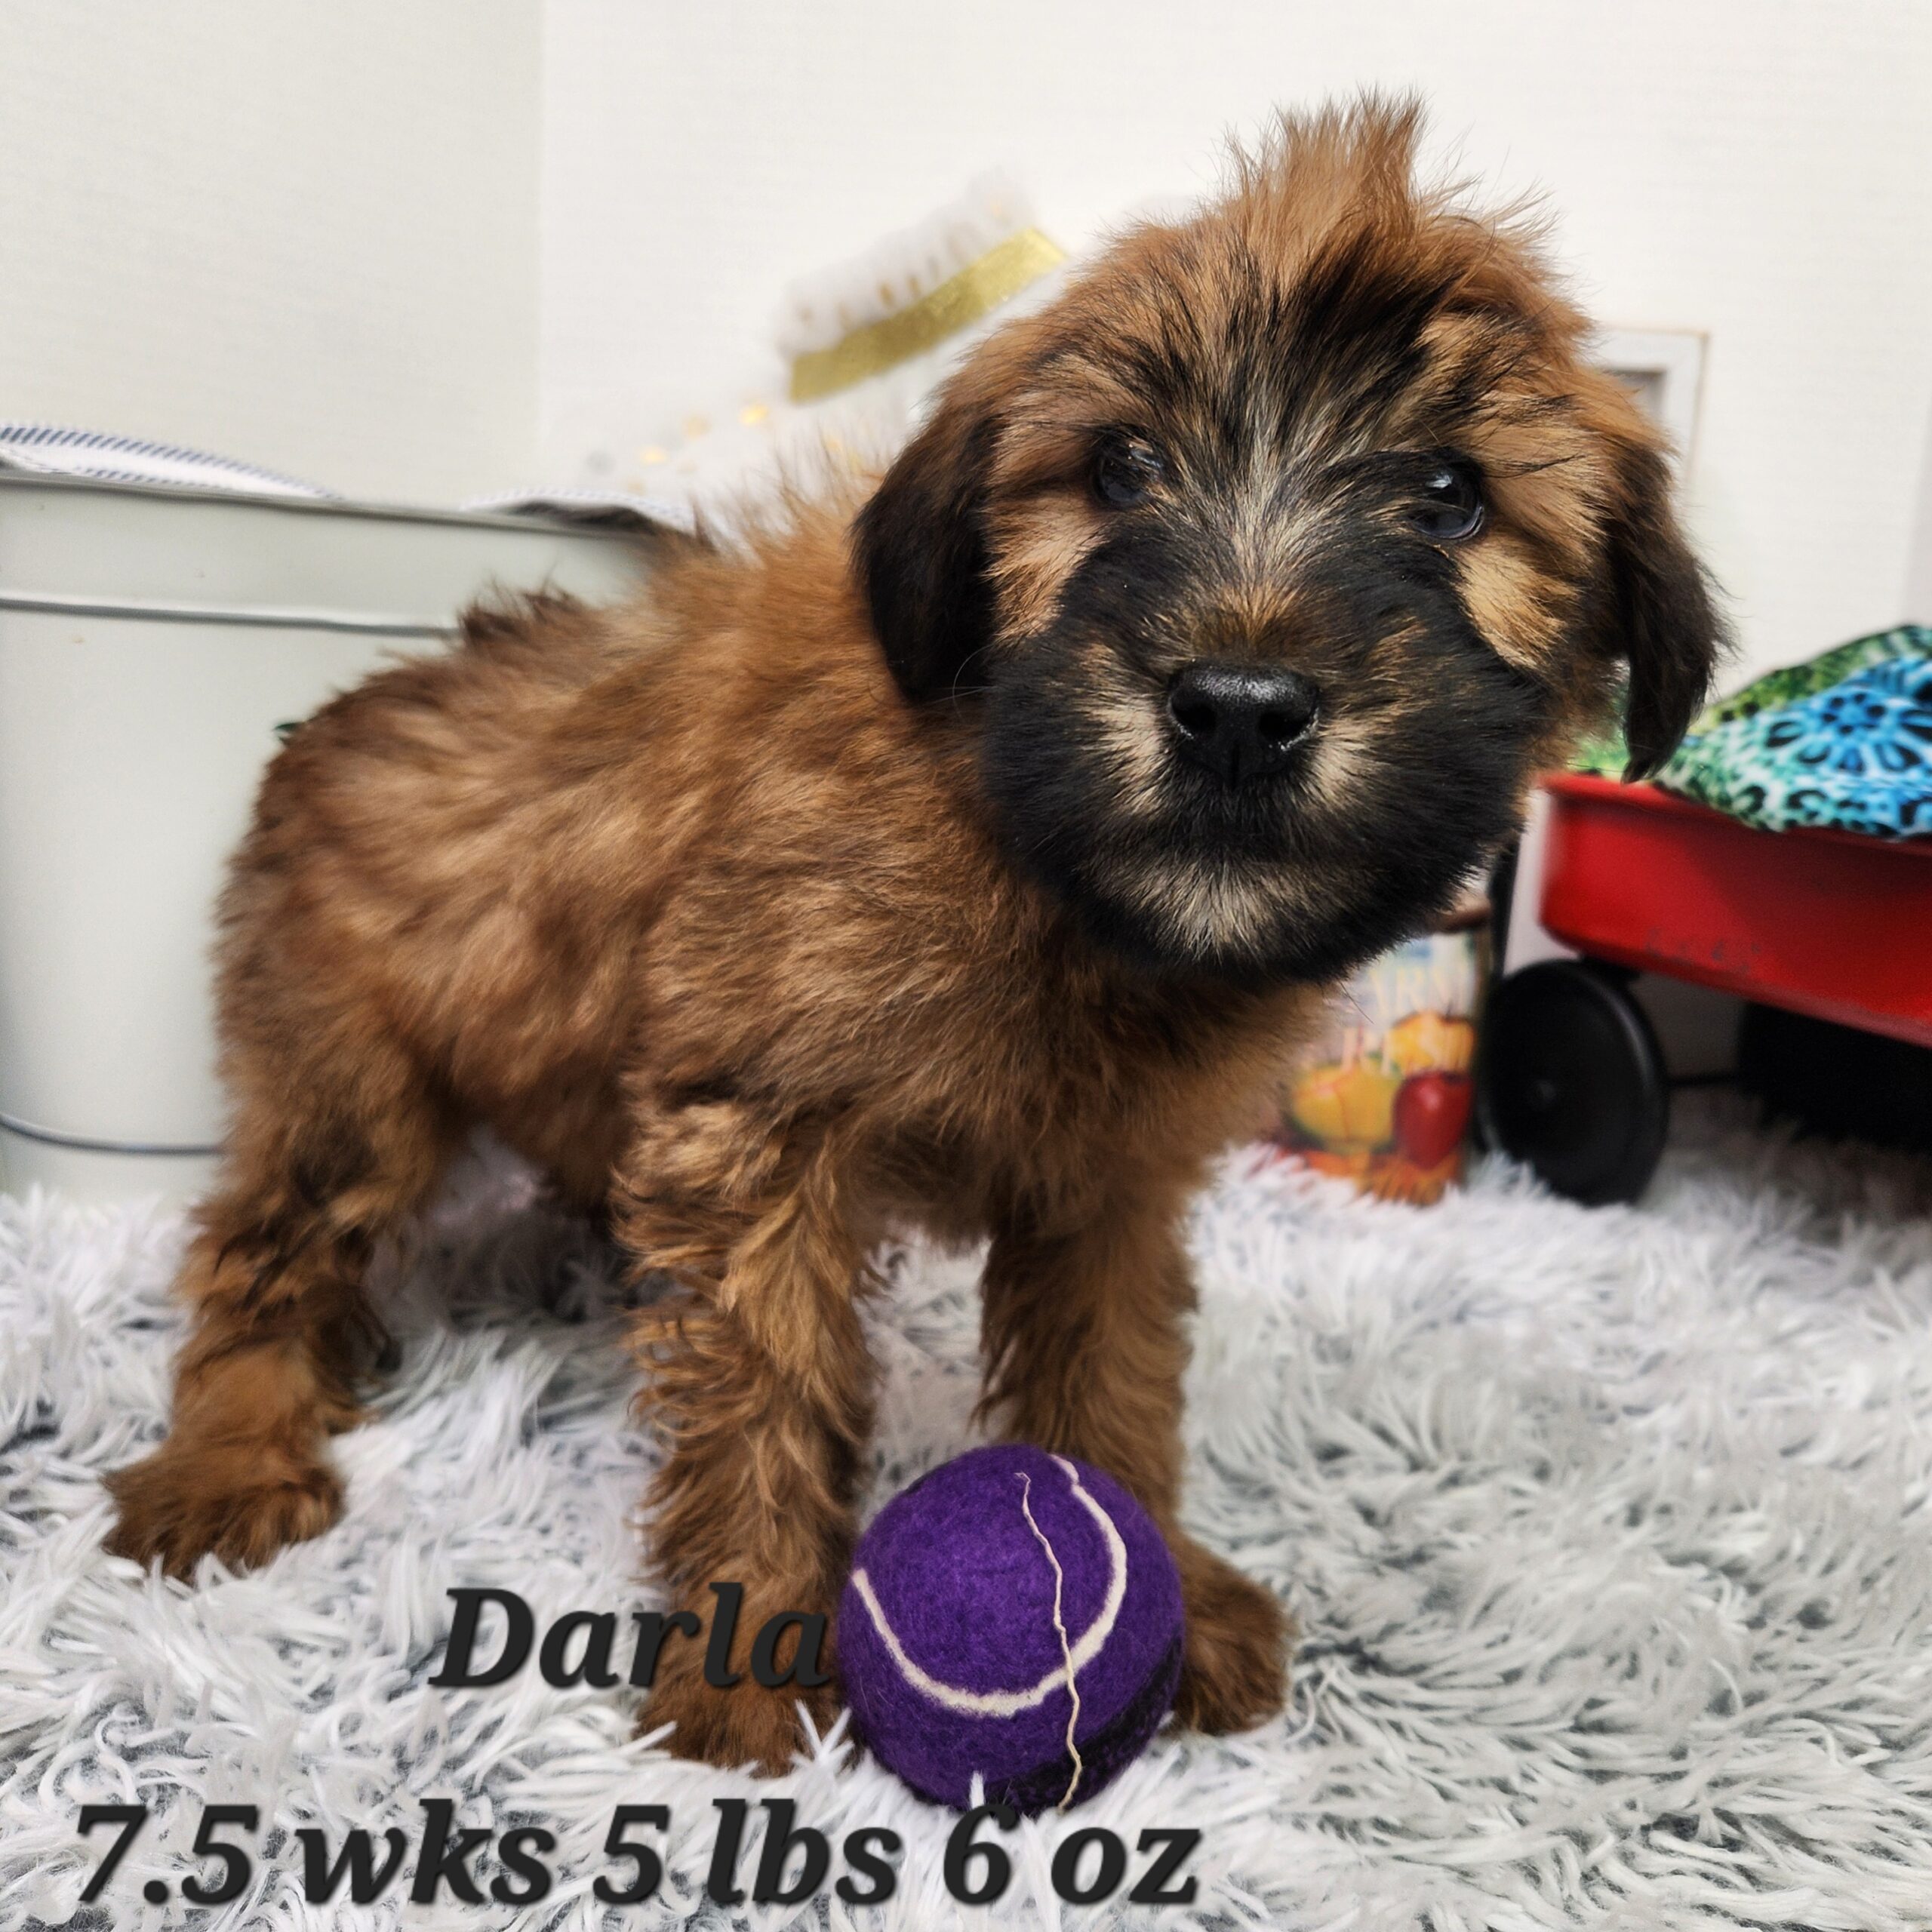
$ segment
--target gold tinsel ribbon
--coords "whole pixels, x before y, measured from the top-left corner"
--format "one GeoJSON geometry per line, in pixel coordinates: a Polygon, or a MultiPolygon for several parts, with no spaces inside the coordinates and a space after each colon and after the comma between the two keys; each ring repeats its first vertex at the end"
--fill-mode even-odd
{"type": "Polygon", "coordinates": [[[814,401],[872,377],[931,349],[951,334],[977,321],[1063,260],[1063,251],[1037,229],[1028,228],[1006,238],[912,305],[885,318],[855,329],[829,348],[801,353],[792,363],[789,395],[794,404],[814,401]]]}

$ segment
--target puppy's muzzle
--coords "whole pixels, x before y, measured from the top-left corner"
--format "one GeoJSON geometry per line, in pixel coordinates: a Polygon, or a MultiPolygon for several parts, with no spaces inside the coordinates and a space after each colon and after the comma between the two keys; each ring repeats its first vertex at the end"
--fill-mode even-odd
{"type": "Polygon", "coordinates": [[[1318,691],[1309,679],[1293,670],[1281,667],[1205,660],[1191,665],[1177,675],[1169,688],[1166,710],[1180,754],[1233,788],[1284,771],[1314,728],[1318,710],[1318,691]]]}

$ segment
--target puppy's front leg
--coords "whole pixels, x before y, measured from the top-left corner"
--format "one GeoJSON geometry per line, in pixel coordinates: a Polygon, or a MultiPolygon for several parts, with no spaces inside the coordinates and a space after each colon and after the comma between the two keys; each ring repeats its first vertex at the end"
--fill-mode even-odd
{"type": "Polygon", "coordinates": [[[1288,1620],[1276,1597],[1185,1534],[1177,1522],[1181,1471],[1181,1383],[1189,1351],[1182,1324],[1195,1297],[1176,1226],[1180,1204],[1137,1188],[1072,1231],[1050,1232],[1017,1220],[995,1235],[986,1268],[983,1329],[986,1381],[982,1408],[998,1417],[1008,1435],[1091,1462],[1114,1475],[1140,1500],[1162,1527],[1180,1570],[1186,1629],[1177,1713],[1190,1727],[1217,1733],[1248,1727],[1280,1710],[1285,1697],[1288,1620]]]}
{"type": "MultiPolygon", "coordinates": [[[[822,1730],[838,1709],[832,1685],[761,1687],[747,1666],[752,1643],[768,1619],[786,1611],[826,1617],[823,1669],[831,1671],[830,1619],[849,1564],[857,1475],[872,1415],[872,1370],[856,1305],[866,1244],[849,1217],[853,1189],[837,1136],[820,1131],[805,1140],[725,1103],[686,1108],[654,1124],[628,1164],[619,1232],[642,1262],[679,1276],[688,1292],[670,1309],[641,1311],[637,1338],[648,1380],[639,1404],[660,1432],[667,1453],[651,1497],[655,1562],[677,1608],[692,1611],[708,1635],[718,1582],[743,1585],[737,1637],[730,1661],[740,1680],[726,1688],[706,1681],[704,1647],[690,1641],[667,1644],[643,1721],[647,1729],[675,1720],[672,1750],[722,1765],[753,1764],[774,1772],[788,1767],[801,1736],[796,1706],[802,1700],[822,1730]]],[[[776,1657],[781,1670],[792,1658],[789,1637],[776,1657]]]]}

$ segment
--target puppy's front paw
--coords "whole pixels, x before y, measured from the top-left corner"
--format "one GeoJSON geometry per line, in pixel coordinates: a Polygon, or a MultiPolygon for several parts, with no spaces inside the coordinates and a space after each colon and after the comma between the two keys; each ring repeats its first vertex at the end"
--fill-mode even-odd
{"type": "Polygon", "coordinates": [[[1187,1542],[1175,1548],[1182,1580],[1186,1632],[1183,1666],[1174,1709],[1183,1724],[1208,1733],[1223,1733],[1251,1728],[1281,1711],[1287,1694],[1287,1651],[1292,1633],[1291,1622],[1276,1596],[1198,1545],[1187,1542]]]}
{"type": "Polygon", "coordinates": [[[117,1506],[117,1521],[103,1543],[107,1551],[146,1565],[158,1558],[168,1574],[186,1580],[202,1555],[211,1552],[232,1568],[259,1565],[286,1544],[312,1538],[333,1524],[342,1511],[340,1479],[324,1463],[275,1445],[227,1444],[213,1450],[182,1448],[171,1440],[151,1456],[106,1478],[117,1506]]]}
{"type": "Polygon", "coordinates": [[[641,1735],[672,1721],[677,1727],[665,1741],[665,1748],[678,1756],[726,1768],[749,1767],[769,1776],[787,1770],[806,1740],[797,1707],[804,1703],[821,1737],[829,1728],[840,1706],[832,1685],[803,1689],[792,1683],[767,1690],[746,1672],[736,1684],[721,1689],[703,1678],[701,1654],[694,1649],[674,1662],[668,1656],[648,1700],[638,1728],[641,1735]]]}

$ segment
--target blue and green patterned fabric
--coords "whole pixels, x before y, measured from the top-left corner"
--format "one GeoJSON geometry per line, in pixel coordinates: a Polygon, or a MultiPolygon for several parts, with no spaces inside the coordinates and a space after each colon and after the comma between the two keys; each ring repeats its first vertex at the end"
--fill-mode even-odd
{"type": "MultiPolygon", "coordinates": [[[[1853,641],[1799,666],[1774,671],[1706,710],[1654,780],[1660,786],[1767,829],[1822,827],[1890,838],[1932,835],[1932,627],[1905,626],[1853,641]]],[[[1620,747],[1601,742],[1586,749],[1580,768],[1613,775],[1620,747]]]]}

